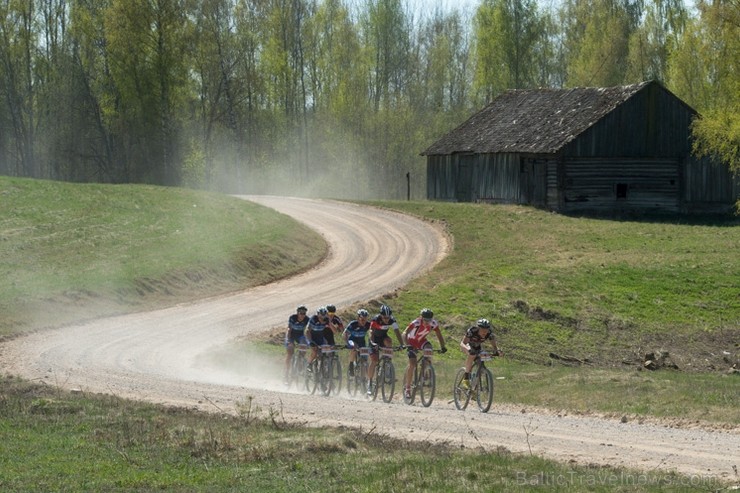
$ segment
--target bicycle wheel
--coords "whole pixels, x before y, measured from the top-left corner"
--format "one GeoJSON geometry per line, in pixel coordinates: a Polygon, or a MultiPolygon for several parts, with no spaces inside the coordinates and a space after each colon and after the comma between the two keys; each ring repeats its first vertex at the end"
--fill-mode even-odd
{"type": "Polygon", "coordinates": [[[331,360],[330,376],[331,384],[331,389],[332,393],[336,395],[341,391],[342,385],[342,369],[341,362],[338,356],[334,356],[331,360]]]}
{"type": "Polygon", "coordinates": [[[483,366],[478,373],[478,382],[477,403],[481,412],[486,413],[490,408],[492,404],[494,388],[493,377],[491,371],[483,366]]]}
{"type": "Polygon", "coordinates": [[[418,365],[414,368],[410,387],[410,391],[407,397],[406,392],[405,388],[407,384],[404,381],[403,398],[404,402],[409,405],[413,404],[415,397],[417,388],[418,380],[418,365]]]}
{"type": "Polygon", "coordinates": [[[291,364],[290,377],[288,383],[288,388],[292,385],[294,385],[296,389],[299,389],[300,385],[304,380],[305,359],[300,356],[296,350],[293,356],[291,364]]]}
{"type": "Polygon", "coordinates": [[[367,388],[368,381],[367,377],[368,367],[368,362],[366,358],[360,358],[360,360],[355,366],[355,376],[354,378],[356,387],[360,393],[365,393],[367,388]]]}
{"type": "Polygon", "coordinates": [[[430,362],[424,362],[423,360],[421,374],[418,382],[421,402],[424,407],[429,407],[434,399],[436,387],[436,377],[434,368],[430,362]]]}
{"type": "Polygon", "coordinates": [[[383,370],[383,366],[381,362],[378,362],[373,373],[371,381],[371,393],[367,396],[373,401],[377,399],[379,388],[381,386],[383,370]]]}
{"type": "Polygon", "coordinates": [[[388,361],[384,364],[380,380],[383,402],[390,403],[393,397],[395,385],[395,370],[392,361],[388,361]]]}
{"type": "Polygon", "coordinates": [[[328,396],[331,394],[333,381],[332,377],[333,371],[333,359],[330,357],[322,357],[320,366],[321,368],[320,375],[321,389],[323,396],[328,396]]]}
{"type": "Polygon", "coordinates": [[[320,379],[319,368],[318,363],[318,359],[315,359],[311,364],[307,366],[305,374],[305,384],[307,392],[311,394],[315,393],[319,383],[320,379]]]}
{"type": "Polygon", "coordinates": [[[467,406],[470,398],[470,394],[468,390],[464,389],[461,385],[463,379],[465,374],[465,369],[461,367],[456,374],[453,386],[453,396],[456,408],[459,410],[464,410],[467,406]]]}

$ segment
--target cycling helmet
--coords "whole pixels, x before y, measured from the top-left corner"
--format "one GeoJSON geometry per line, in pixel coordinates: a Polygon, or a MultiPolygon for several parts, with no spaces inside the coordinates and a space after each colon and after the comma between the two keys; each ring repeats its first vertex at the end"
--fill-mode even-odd
{"type": "Polygon", "coordinates": [[[328,315],[328,311],[326,307],[322,306],[317,309],[317,314],[322,316],[326,316],[328,315]]]}
{"type": "Polygon", "coordinates": [[[429,320],[433,318],[433,312],[430,308],[425,308],[421,310],[420,314],[423,319],[429,320]]]}
{"type": "Polygon", "coordinates": [[[387,305],[383,304],[380,308],[380,315],[386,316],[390,317],[392,314],[392,309],[387,305]]]}
{"type": "Polygon", "coordinates": [[[303,311],[304,313],[307,312],[307,307],[304,305],[300,305],[296,308],[296,312],[298,312],[303,311]]]}
{"type": "Polygon", "coordinates": [[[481,328],[485,328],[487,329],[491,327],[490,323],[487,319],[483,318],[482,318],[477,321],[477,326],[481,328]]]}
{"type": "Polygon", "coordinates": [[[357,316],[361,318],[366,318],[369,316],[369,312],[366,309],[362,308],[364,309],[359,309],[357,312],[357,316]]]}
{"type": "Polygon", "coordinates": [[[326,305],[326,308],[329,313],[334,313],[336,312],[336,308],[335,305],[331,305],[330,303],[330,305],[326,305]]]}

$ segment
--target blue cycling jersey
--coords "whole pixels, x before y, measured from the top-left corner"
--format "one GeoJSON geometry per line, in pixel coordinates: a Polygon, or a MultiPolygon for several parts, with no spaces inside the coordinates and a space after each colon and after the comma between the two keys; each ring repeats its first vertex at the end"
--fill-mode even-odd
{"type": "Polygon", "coordinates": [[[320,319],[318,315],[313,315],[308,322],[308,328],[313,332],[318,333],[322,333],[327,328],[328,324],[328,318],[320,319]]]}
{"type": "Polygon", "coordinates": [[[297,314],[294,314],[289,317],[288,326],[291,330],[295,331],[299,331],[303,333],[309,321],[309,317],[304,317],[302,321],[299,321],[297,314]]]}
{"type": "Polygon", "coordinates": [[[365,339],[366,335],[370,328],[370,321],[366,320],[364,324],[362,324],[357,320],[352,320],[348,325],[345,330],[349,333],[349,338],[360,338],[365,339]]]}

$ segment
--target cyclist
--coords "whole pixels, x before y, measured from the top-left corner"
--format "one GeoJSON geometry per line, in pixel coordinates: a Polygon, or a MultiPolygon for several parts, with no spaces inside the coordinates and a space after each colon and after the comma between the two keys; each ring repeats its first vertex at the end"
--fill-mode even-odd
{"type": "Polygon", "coordinates": [[[325,330],[329,322],[329,316],[327,308],[323,306],[318,308],[316,312],[308,321],[305,331],[306,338],[311,347],[311,352],[308,358],[308,366],[307,370],[311,372],[311,363],[317,358],[319,346],[320,346],[326,343],[324,336],[325,330]]]}
{"type": "Polygon", "coordinates": [[[366,335],[370,328],[369,313],[366,309],[362,308],[357,311],[357,319],[351,321],[344,330],[343,335],[347,347],[354,350],[350,352],[349,359],[349,375],[354,377],[354,368],[357,357],[357,353],[358,349],[366,346],[366,335]]]}
{"type": "Polygon", "coordinates": [[[467,358],[465,362],[465,372],[463,380],[461,382],[462,387],[466,389],[470,389],[470,383],[469,381],[471,369],[476,357],[481,351],[481,346],[483,342],[490,341],[493,348],[493,355],[502,355],[502,352],[498,349],[495,336],[492,331],[490,322],[486,318],[482,318],[477,321],[476,326],[470,326],[460,344],[461,349],[467,354],[467,358]]]}
{"type": "Polygon", "coordinates": [[[340,317],[336,313],[336,309],[335,305],[328,304],[326,308],[328,312],[329,322],[324,332],[324,339],[326,340],[326,344],[335,345],[335,334],[341,335],[344,329],[344,323],[340,317]]]}
{"type": "Polygon", "coordinates": [[[369,333],[370,333],[370,341],[372,349],[370,357],[369,372],[370,377],[367,391],[368,395],[372,395],[372,376],[378,363],[380,346],[391,347],[392,341],[388,334],[391,328],[393,329],[401,347],[403,342],[397,321],[392,315],[392,310],[388,305],[382,304],[378,313],[371,321],[369,333]]]}
{"type": "Polygon", "coordinates": [[[305,305],[299,305],[296,309],[296,313],[289,316],[288,323],[285,335],[286,358],[285,363],[285,382],[288,383],[289,379],[291,362],[296,344],[306,343],[306,341],[304,333],[308,322],[307,309],[305,305]]]}
{"type": "Polygon", "coordinates": [[[403,345],[407,347],[409,360],[404,379],[404,386],[405,396],[409,399],[411,390],[411,381],[413,377],[413,372],[417,362],[417,356],[416,351],[432,346],[427,337],[431,332],[435,333],[440,344],[440,348],[443,353],[447,351],[445,342],[438,323],[433,317],[433,312],[429,308],[425,308],[420,311],[420,316],[408,324],[407,328],[402,332],[403,345]]]}

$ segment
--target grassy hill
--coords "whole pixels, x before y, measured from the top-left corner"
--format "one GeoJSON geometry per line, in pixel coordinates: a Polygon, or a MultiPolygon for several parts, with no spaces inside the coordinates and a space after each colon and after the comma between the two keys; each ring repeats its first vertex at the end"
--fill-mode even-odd
{"type": "Polygon", "coordinates": [[[0,303],[0,336],[103,315],[147,309],[239,290],[294,274],[320,261],[327,251],[321,236],[270,209],[232,197],[189,190],[147,186],[78,184],[0,177],[0,303]]]}

